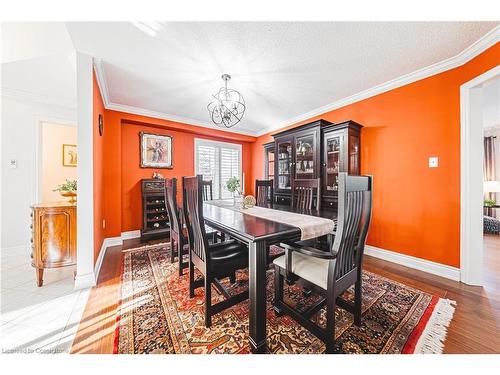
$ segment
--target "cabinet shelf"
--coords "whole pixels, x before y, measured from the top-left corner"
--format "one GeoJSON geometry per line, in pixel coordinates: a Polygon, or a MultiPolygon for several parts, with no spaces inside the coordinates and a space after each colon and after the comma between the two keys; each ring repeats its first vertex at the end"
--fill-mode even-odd
{"type": "Polygon", "coordinates": [[[143,223],[140,237],[149,239],[161,237],[164,238],[168,238],[169,224],[169,220],[165,204],[164,189],[164,180],[152,179],[145,179],[141,181],[142,193],[142,209],[143,223]],[[158,219],[154,217],[158,215],[158,219]],[[162,215],[165,217],[160,217],[162,215]]]}

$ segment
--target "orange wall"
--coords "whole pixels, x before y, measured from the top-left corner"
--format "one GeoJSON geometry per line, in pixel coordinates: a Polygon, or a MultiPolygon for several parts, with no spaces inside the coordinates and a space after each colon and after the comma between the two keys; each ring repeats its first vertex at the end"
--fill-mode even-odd
{"type": "MultiPolygon", "coordinates": [[[[321,118],[334,122],[351,119],[364,125],[361,135],[361,173],[374,175],[373,217],[367,243],[373,246],[452,266],[459,267],[460,225],[460,85],[491,69],[500,63],[500,43],[492,47],[464,65],[460,67],[320,115],[289,127],[293,127],[321,118]],[[428,169],[429,156],[439,156],[439,168],[428,169]]],[[[252,146],[253,165],[252,179],[263,177],[263,144],[272,140],[271,134],[260,136],[252,146]]]]}
{"type": "Polygon", "coordinates": [[[103,149],[104,145],[104,137],[99,136],[98,125],[98,118],[99,114],[104,114],[105,110],[95,75],[93,77],[93,156],[94,200],[94,265],[98,257],[100,249],[105,236],[105,231],[102,226],[104,215],[103,197],[104,193],[104,171],[103,171],[105,162],[103,149]]]}
{"type": "MultiPolygon", "coordinates": [[[[95,205],[99,199],[106,221],[105,237],[113,237],[120,236],[121,232],[141,229],[141,202],[140,179],[145,178],[151,178],[153,172],[158,171],[166,177],[177,177],[180,182],[181,176],[194,175],[194,138],[203,138],[242,144],[242,155],[243,171],[246,176],[246,190],[252,189],[250,177],[252,164],[250,152],[251,148],[250,143],[255,142],[255,137],[200,127],[164,120],[110,110],[104,110],[104,146],[98,150],[94,145],[94,158],[102,161],[102,167],[103,189],[94,191],[101,196],[95,198],[95,205]],[[160,134],[167,134],[173,136],[173,169],[167,169],[139,168],[139,134],[140,130],[160,134]]],[[[96,245],[100,241],[96,251],[100,249],[102,238],[96,235],[96,245]]],[[[96,211],[94,220],[102,222],[96,211]]],[[[94,185],[99,184],[96,178],[94,185]]]]}
{"type": "MultiPolygon", "coordinates": [[[[213,138],[207,136],[211,132],[206,130],[201,134],[165,129],[130,123],[122,120],[122,130],[121,134],[122,144],[121,149],[122,157],[121,162],[122,176],[121,185],[122,231],[127,231],[140,229],[142,225],[141,202],[141,192],[140,179],[151,178],[153,172],[157,171],[167,178],[177,177],[179,193],[182,176],[191,176],[195,174],[194,165],[194,138],[213,138]],[[173,136],[173,169],[140,168],[139,141],[139,134],[142,131],[173,136]]],[[[242,145],[242,155],[243,171],[248,177],[251,172],[250,144],[247,142],[231,141],[242,145]]],[[[246,180],[249,189],[250,182],[247,176],[246,180]]]]}

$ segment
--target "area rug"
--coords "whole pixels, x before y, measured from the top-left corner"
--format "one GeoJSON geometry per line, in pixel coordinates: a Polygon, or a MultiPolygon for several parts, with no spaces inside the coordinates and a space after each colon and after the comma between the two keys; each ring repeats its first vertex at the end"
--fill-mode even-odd
{"type": "MultiPolygon", "coordinates": [[[[193,354],[224,353],[249,353],[248,338],[248,301],[243,302],[214,316],[211,328],[204,328],[204,313],[203,288],[197,289],[195,297],[190,299],[188,293],[188,275],[178,276],[177,263],[169,263],[169,244],[157,244],[124,251],[120,303],[115,334],[114,352],[122,354],[149,353],[193,354]]],[[[353,315],[340,308],[336,308],[336,352],[341,353],[442,353],[447,328],[453,316],[455,303],[424,292],[369,272],[363,272],[362,326],[353,325],[353,315]]],[[[288,316],[276,317],[272,309],[274,270],[267,270],[267,339],[269,353],[323,353],[326,349],[322,342],[288,316]]],[[[285,297],[288,303],[304,309],[316,300],[314,296],[305,298],[300,287],[296,285],[290,286],[285,286],[285,297]]],[[[236,284],[225,283],[233,293],[237,293],[248,286],[248,272],[238,272],[236,284]]],[[[325,311],[321,310],[311,318],[321,325],[325,323],[325,311]]],[[[212,294],[214,303],[225,298],[214,288],[212,294]]],[[[353,299],[352,291],[347,291],[343,298],[353,299]]]]}

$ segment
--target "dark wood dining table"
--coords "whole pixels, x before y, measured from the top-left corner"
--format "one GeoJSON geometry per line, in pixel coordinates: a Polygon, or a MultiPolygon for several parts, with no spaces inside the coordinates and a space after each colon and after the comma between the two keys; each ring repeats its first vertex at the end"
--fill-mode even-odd
{"type": "MultiPolygon", "coordinates": [[[[244,213],[244,209],[240,211],[232,209],[230,201],[226,204],[221,201],[206,201],[203,208],[205,222],[212,228],[227,234],[231,237],[248,245],[249,253],[249,339],[251,351],[255,353],[267,353],[266,320],[266,293],[267,249],[268,244],[278,242],[282,240],[299,239],[302,231],[297,227],[261,218],[244,213]]],[[[337,216],[337,211],[332,209],[312,210],[307,212],[294,210],[288,206],[274,204],[271,208],[279,210],[329,218],[335,220],[337,216]]]]}

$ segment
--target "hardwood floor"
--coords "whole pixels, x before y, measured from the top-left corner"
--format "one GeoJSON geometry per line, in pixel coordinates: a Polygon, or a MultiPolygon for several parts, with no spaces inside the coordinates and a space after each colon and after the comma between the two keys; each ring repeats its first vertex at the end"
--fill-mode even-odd
{"type": "MultiPolygon", "coordinates": [[[[500,290],[500,235],[485,235],[484,239],[485,287],[474,287],[368,256],[365,257],[365,269],[383,276],[457,302],[457,306],[453,320],[449,328],[444,353],[500,353],[500,290]]],[[[70,353],[113,353],[113,347],[117,305],[119,298],[121,267],[121,250],[137,246],[140,243],[138,239],[125,241],[124,245],[112,247],[107,250],[101,269],[97,286],[92,289],[70,353]]]]}

